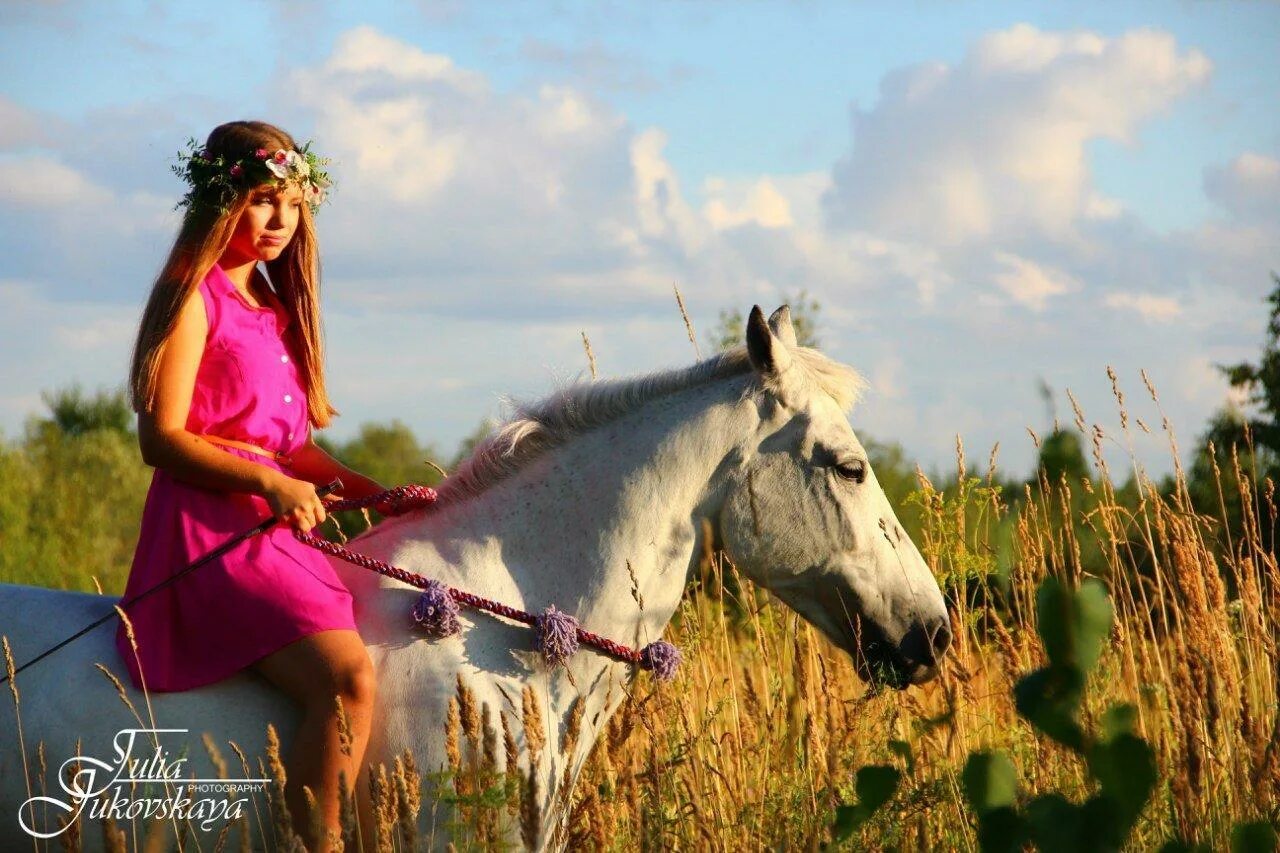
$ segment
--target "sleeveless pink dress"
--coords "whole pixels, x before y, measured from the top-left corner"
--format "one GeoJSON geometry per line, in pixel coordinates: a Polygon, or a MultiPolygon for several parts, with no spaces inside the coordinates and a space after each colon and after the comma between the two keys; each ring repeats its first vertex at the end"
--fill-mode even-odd
{"type": "MultiPolygon", "coordinates": [[[[219,681],[303,636],[328,629],[355,629],[351,594],[336,575],[325,554],[294,539],[289,523],[281,522],[125,609],[133,625],[143,676],[119,619],[115,642],[135,686],[153,691],[182,691],[219,681]]],[[[308,409],[291,345],[282,334],[290,319],[273,294],[271,306],[252,307],[217,264],[199,285],[210,325],[195,383],[186,429],[293,453],[305,444],[309,434],[308,409]]],[[[125,600],[163,581],[223,543],[272,515],[264,497],[209,489],[176,479],[167,469],[157,468],[153,473],[142,516],[139,537],[124,596],[125,600]]],[[[219,450],[289,473],[279,462],[240,448],[215,444],[219,450]]]]}

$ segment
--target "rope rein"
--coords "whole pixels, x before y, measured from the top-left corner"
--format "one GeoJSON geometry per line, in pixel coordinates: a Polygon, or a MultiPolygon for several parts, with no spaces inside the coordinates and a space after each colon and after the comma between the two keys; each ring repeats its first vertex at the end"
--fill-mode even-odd
{"type": "MultiPolygon", "coordinates": [[[[343,546],[293,527],[293,534],[296,539],[328,554],[423,590],[411,611],[412,627],[430,637],[441,638],[460,633],[459,603],[534,627],[534,646],[550,666],[561,666],[584,644],[617,658],[653,672],[662,682],[674,678],[682,657],[680,651],[669,642],[658,640],[638,650],[587,630],[581,626],[576,618],[551,606],[540,613],[534,614],[446,585],[441,582],[353,551],[343,546]]],[[[346,498],[325,503],[326,512],[372,507],[383,516],[395,516],[434,505],[437,497],[435,489],[417,484],[406,484],[363,498],[346,498]]]]}

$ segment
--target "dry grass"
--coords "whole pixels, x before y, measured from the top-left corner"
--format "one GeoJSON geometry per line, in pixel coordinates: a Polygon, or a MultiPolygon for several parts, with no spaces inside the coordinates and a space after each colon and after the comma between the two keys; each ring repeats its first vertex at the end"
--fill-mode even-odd
{"type": "MultiPolygon", "coordinates": [[[[459,850],[532,842],[544,832],[573,849],[699,848],[730,849],[816,848],[828,841],[835,807],[855,800],[852,784],[857,767],[893,763],[905,774],[896,796],[850,841],[857,848],[976,849],[975,822],[961,793],[960,770],[974,749],[1001,749],[1014,761],[1025,797],[1054,790],[1077,802],[1092,792],[1078,757],[1033,733],[1014,708],[1011,684],[1046,658],[1036,632],[1033,599],[1038,582],[1050,574],[1076,584],[1085,575],[1098,575],[1111,590],[1117,621],[1085,696],[1085,719],[1092,723],[1112,702],[1131,702],[1138,711],[1137,731],[1154,749],[1161,779],[1131,838],[1132,849],[1152,849],[1175,837],[1223,849],[1235,822],[1280,816],[1280,722],[1277,668],[1280,579],[1273,539],[1277,516],[1272,483],[1252,483],[1235,460],[1233,483],[1246,510],[1243,528],[1231,531],[1193,509],[1180,465],[1175,489],[1166,496],[1134,464],[1135,495],[1120,496],[1100,447],[1106,438],[1075,406],[1077,426],[1093,440],[1095,477],[1077,483],[1039,477],[1013,513],[995,486],[995,451],[984,479],[969,475],[962,446],[957,444],[958,487],[939,492],[922,474],[914,503],[923,516],[919,544],[952,599],[956,643],[938,681],[901,693],[870,690],[857,679],[847,658],[717,555],[705,559],[698,594],[687,597],[668,634],[685,651],[685,663],[674,687],[660,687],[641,675],[597,743],[570,800],[558,779],[548,814],[541,814],[536,774],[505,771],[520,759],[537,767],[546,761],[546,729],[537,697],[527,688],[518,718],[479,704],[461,678],[445,721],[449,767],[423,775],[408,752],[369,773],[379,850],[410,850],[440,841],[423,826],[440,826],[459,850]],[[1008,587],[992,581],[1001,531],[1010,531],[1008,587]]],[[[284,773],[273,728],[266,762],[258,765],[271,779],[265,813],[243,818],[235,835],[244,845],[302,850],[283,800],[284,773]]],[[[140,849],[150,827],[101,826],[110,849],[140,849]]],[[[356,811],[348,793],[340,812],[341,832],[330,837],[334,850],[356,849],[356,811]]],[[[212,739],[205,741],[221,773],[228,771],[212,739]]],[[[79,835],[67,834],[64,849],[78,849],[79,835]]],[[[232,743],[246,776],[250,764],[232,743]]]]}
{"type": "MultiPolygon", "coordinates": [[[[976,849],[975,823],[961,792],[959,777],[969,751],[993,748],[1007,752],[1018,770],[1024,797],[1056,790],[1077,803],[1093,792],[1078,757],[1032,732],[1015,710],[1011,689],[1017,678],[1045,661],[1034,623],[1035,588],[1049,574],[1074,583],[1092,573],[1107,582],[1117,612],[1115,630],[1086,694],[1085,717],[1091,722],[1116,701],[1138,708],[1138,731],[1155,749],[1161,780],[1130,841],[1134,849],[1155,849],[1174,836],[1222,850],[1236,821],[1280,818],[1280,715],[1277,711],[1277,630],[1280,614],[1280,576],[1270,533],[1277,525],[1272,483],[1263,482],[1261,499],[1236,459],[1234,475],[1246,513],[1243,529],[1235,532],[1193,510],[1180,466],[1172,495],[1166,496],[1135,467],[1137,501],[1119,498],[1100,449],[1102,430],[1093,426],[1095,480],[1050,483],[1043,476],[1014,518],[991,483],[968,477],[962,446],[957,444],[959,488],[944,496],[921,475],[920,505],[925,512],[922,548],[949,593],[957,642],[940,680],[905,693],[871,691],[857,681],[845,656],[721,561],[712,564],[703,595],[687,599],[670,633],[686,652],[686,666],[674,689],[653,689],[646,680],[597,746],[580,785],[570,824],[576,840],[606,849],[701,847],[737,849],[814,848],[828,839],[835,805],[852,802],[855,769],[870,763],[896,763],[907,780],[893,800],[852,842],[856,848],[976,849]],[[990,561],[996,529],[1008,521],[1017,525],[1007,598],[991,588],[981,566],[990,561]]],[[[1117,387],[1123,430],[1130,423],[1117,387]]]]}

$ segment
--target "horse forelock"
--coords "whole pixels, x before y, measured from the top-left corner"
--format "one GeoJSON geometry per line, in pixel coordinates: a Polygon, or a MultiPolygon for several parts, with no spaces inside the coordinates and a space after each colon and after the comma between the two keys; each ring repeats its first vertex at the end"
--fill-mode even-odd
{"type": "MultiPolygon", "coordinates": [[[[622,417],[649,401],[718,380],[754,372],[745,344],[702,360],[688,367],[661,370],[630,377],[574,382],[532,402],[516,402],[514,414],[480,442],[468,458],[437,488],[440,504],[465,500],[512,476],[535,458],[593,428],[622,417]]],[[[851,411],[867,385],[860,372],[808,347],[792,347],[790,351],[800,370],[798,379],[828,394],[845,414],[851,411]]],[[[766,380],[747,387],[748,394],[775,391],[766,380]]]]}

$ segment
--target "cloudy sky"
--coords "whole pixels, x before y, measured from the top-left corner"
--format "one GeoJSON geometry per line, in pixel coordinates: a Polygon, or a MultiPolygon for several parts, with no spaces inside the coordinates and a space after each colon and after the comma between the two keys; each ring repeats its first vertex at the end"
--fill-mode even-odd
{"type": "MultiPolygon", "coordinates": [[[[1161,420],[1138,375],[1147,369],[1185,451],[1228,390],[1212,365],[1257,355],[1272,271],[1280,264],[1280,5],[1265,2],[1040,4],[755,2],[411,3],[95,3],[0,1],[0,430],[13,438],[49,388],[122,384],[141,304],[175,232],[180,185],[168,168],[182,142],[232,118],[267,118],[332,158],[338,187],[320,217],[330,389],[342,414],[328,434],[343,440],[364,421],[400,419],[448,452],[485,417],[505,415],[504,395],[527,399],[588,373],[580,335],[588,334],[604,376],[690,364],[695,357],[672,293],[679,286],[702,344],[723,308],[770,310],[803,288],[820,302],[823,350],[865,372],[873,388],[851,420],[861,435],[899,442],[928,468],[952,468],[956,435],[982,464],[998,440],[1002,466],[1023,474],[1034,460],[1027,426],[1043,434],[1051,424],[1039,383],[1054,388],[1058,417],[1071,424],[1067,388],[1122,446],[1106,366],[1114,365],[1131,410],[1158,433],[1161,420]]],[[[1139,458],[1156,473],[1171,468],[1163,438],[1137,435],[1139,458]]]]}

